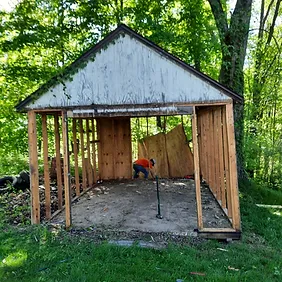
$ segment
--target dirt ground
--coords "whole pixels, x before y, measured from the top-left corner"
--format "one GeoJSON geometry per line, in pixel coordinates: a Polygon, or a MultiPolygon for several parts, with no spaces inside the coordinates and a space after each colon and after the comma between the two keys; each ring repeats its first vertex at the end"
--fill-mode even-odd
{"type": "MultiPolygon", "coordinates": [[[[162,219],[156,217],[158,212],[156,186],[156,180],[134,180],[112,181],[104,182],[93,188],[72,204],[72,223],[74,228],[90,228],[112,230],[118,230],[122,232],[130,232],[134,231],[149,232],[168,232],[181,235],[191,235],[197,227],[197,221],[195,191],[194,180],[184,179],[179,180],[163,179],[159,180],[160,202],[160,207],[162,219]]],[[[227,227],[231,227],[229,222],[207,187],[202,186],[203,222],[205,227],[214,227],[218,228],[227,227]]],[[[58,224],[63,224],[65,215],[63,211],[53,219],[51,223],[58,224]]]]}

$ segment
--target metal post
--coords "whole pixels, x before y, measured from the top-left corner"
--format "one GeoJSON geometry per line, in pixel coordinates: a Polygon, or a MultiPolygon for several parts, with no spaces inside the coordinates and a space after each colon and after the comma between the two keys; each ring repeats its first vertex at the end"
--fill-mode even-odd
{"type": "Polygon", "coordinates": [[[160,219],[161,219],[163,218],[160,211],[160,205],[159,190],[159,185],[158,176],[156,175],[157,192],[158,207],[158,214],[155,216],[160,219]]]}

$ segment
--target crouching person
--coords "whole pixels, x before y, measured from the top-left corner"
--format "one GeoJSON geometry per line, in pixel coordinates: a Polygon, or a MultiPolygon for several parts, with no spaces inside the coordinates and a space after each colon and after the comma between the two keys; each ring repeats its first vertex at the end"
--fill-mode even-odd
{"type": "Polygon", "coordinates": [[[135,179],[139,177],[139,173],[142,172],[144,175],[145,179],[148,179],[149,171],[154,179],[155,175],[154,174],[153,168],[156,163],[157,162],[153,159],[148,160],[148,159],[141,158],[141,159],[136,160],[133,164],[134,173],[134,177],[135,179]]]}

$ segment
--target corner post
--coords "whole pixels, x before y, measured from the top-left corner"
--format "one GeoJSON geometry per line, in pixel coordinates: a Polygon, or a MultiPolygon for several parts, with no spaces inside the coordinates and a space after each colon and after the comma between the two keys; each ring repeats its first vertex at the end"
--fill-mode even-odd
{"type": "Polygon", "coordinates": [[[36,118],[36,114],[33,110],[29,110],[31,111],[28,111],[28,128],[29,150],[29,157],[30,175],[30,179],[31,201],[31,223],[34,224],[39,224],[40,222],[40,209],[39,186],[39,182],[38,163],[37,140],[36,118]]]}
{"type": "Polygon", "coordinates": [[[196,192],[197,212],[198,228],[199,230],[203,229],[202,210],[201,195],[200,180],[200,176],[199,155],[198,139],[197,118],[196,109],[194,105],[193,108],[192,126],[193,140],[193,146],[194,166],[194,172],[195,182],[196,192]]]}
{"type": "Polygon", "coordinates": [[[63,142],[64,162],[64,180],[65,200],[66,224],[66,228],[70,227],[72,222],[71,213],[71,200],[70,181],[70,177],[69,156],[68,135],[68,124],[67,113],[66,111],[62,111],[62,132],[63,142]]]}

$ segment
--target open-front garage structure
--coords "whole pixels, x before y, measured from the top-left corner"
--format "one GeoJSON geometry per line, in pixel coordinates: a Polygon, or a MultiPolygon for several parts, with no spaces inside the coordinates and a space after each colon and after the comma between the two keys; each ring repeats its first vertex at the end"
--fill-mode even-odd
{"type": "Polygon", "coordinates": [[[161,179],[170,178],[182,178],[192,170],[194,183],[196,218],[195,228],[203,236],[211,237],[215,234],[222,238],[227,237],[238,238],[241,232],[237,176],[233,110],[233,103],[243,103],[242,97],[173,56],[124,25],[121,25],[104,39],[86,52],[71,65],[17,105],[17,110],[28,114],[28,121],[32,206],[32,223],[40,223],[40,210],[39,179],[38,150],[39,138],[42,143],[44,182],[44,218],[51,219],[61,210],[65,209],[65,223],[67,227],[72,226],[72,203],[101,180],[129,181],[132,177],[133,148],[132,143],[132,120],[142,118],[163,118],[173,116],[191,117],[192,139],[191,151],[185,149],[172,137],[182,135],[181,130],[153,137],[150,143],[142,142],[139,148],[139,156],[154,156],[157,160],[157,173],[161,179]],[[229,222],[229,226],[217,227],[204,226],[203,213],[206,204],[202,201],[203,191],[202,183],[207,187],[229,222]],[[53,173],[56,180],[58,204],[54,207],[52,200],[52,192],[50,182],[53,173]],[[176,164],[186,153],[188,162],[182,160],[180,171],[176,164]],[[50,160],[50,154],[54,154],[54,158],[50,160]],[[39,120],[41,125],[38,131],[39,120]]]}

